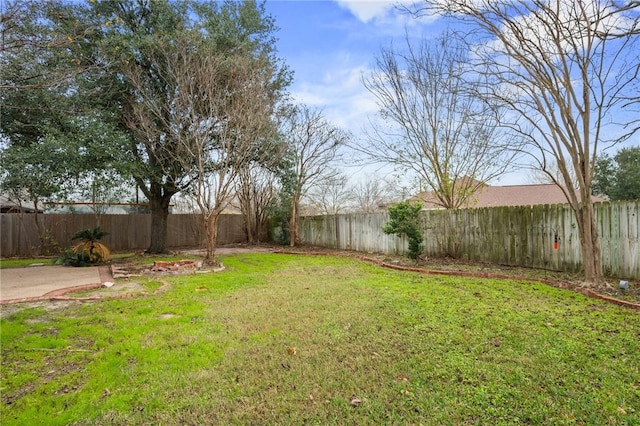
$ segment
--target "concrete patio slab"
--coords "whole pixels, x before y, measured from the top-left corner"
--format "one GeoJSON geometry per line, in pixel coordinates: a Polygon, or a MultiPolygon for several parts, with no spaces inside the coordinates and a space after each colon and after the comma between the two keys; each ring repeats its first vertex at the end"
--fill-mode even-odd
{"type": "Polygon", "coordinates": [[[104,267],[66,267],[58,265],[53,266],[34,266],[22,268],[16,268],[0,269],[0,303],[14,300],[42,298],[51,293],[55,294],[61,290],[88,285],[100,285],[104,280],[104,267]],[[103,268],[103,276],[101,279],[101,268],[103,268]]]}

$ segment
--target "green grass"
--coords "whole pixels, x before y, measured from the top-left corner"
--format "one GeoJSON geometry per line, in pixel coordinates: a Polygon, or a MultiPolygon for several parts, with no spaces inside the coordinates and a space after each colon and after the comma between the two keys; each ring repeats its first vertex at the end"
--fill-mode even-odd
{"type": "Polygon", "coordinates": [[[0,259],[0,269],[11,268],[16,268],[25,267],[33,264],[37,264],[52,265],[54,259],[50,258],[28,258],[26,259],[0,259]]]}
{"type": "MultiPolygon", "coordinates": [[[[0,259],[0,269],[11,268],[19,268],[28,266],[34,264],[54,265],[56,258],[45,258],[41,257],[39,258],[16,258],[0,259]]],[[[134,255],[130,253],[119,253],[117,254],[112,254],[111,257],[113,259],[120,259],[124,258],[133,257],[134,255]]]]}
{"type": "Polygon", "coordinates": [[[154,296],[67,306],[55,309],[29,308],[1,320],[2,368],[2,425],[276,424],[392,424],[461,425],[537,424],[640,425],[640,314],[571,292],[531,283],[433,276],[386,270],[351,259],[263,254],[247,254],[223,257],[226,269],[223,273],[172,277],[170,289],[154,296]]]}

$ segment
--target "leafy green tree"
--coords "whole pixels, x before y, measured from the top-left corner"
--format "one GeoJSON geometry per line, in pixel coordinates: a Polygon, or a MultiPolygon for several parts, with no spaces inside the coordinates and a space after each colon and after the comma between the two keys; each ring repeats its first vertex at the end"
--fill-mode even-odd
{"type": "Polygon", "coordinates": [[[594,195],[608,196],[609,198],[612,191],[615,170],[614,161],[609,155],[605,153],[598,158],[595,164],[592,191],[594,195]]]}
{"type": "Polygon", "coordinates": [[[408,257],[416,260],[423,250],[423,243],[424,238],[420,230],[420,214],[422,207],[419,203],[413,204],[408,201],[403,201],[392,205],[388,209],[390,220],[383,228],[383,232],[387,234],[394,234],[399,237],[407,236],[409,244],[408,257]]]}
{"type": "Polygon", "coordinates": [[[96,29],[77,20],[74,15],[74,7],[59,1],[26,1],[7,2],[2,15],[3,28],[0,61],[2,68],[0,75],[0,96],[2,100],[2,112],[0,116],[0,131],[4,144],[2,148],[1,184],[3,192],[18,201],[23,200],[39,203],[59,200],[79,191],[89,176],[98,177],[113,173],[114,164],[121,164],[124,135],[105,119],[105,112],[95,109],[93,99],[82,90],[88,72],[98,68],[96,64],[73,49],[76,41],[85,37],[96,29]]]}
{"type": "Polygon", "coordinates": [[[269,230],[271,240],[283,245],[289,245],[291,240],[291,230],[290,230],[292,207],[296,184],[296,174],[294,164],[294,159],[292,153],[288,152],[285,156],[279,168],[275,170],[276,177],[278,184],[278,192],[276,197],[269,205],[267,209],[267,214],[269,218],[269,230]]]}
{"type": "Polygon", "coordinates": [[[635,200],[640,199],[640,146],[620,149],[613,158],[606,154],[601,155],[596,162],[594,174],[593,193],[599,195],[606,195],[612,200],[635,200]]]}
{"type": "Polygon", "coordinates": [[[27,146],[43,138],[51,131],[56,129],[70,131],[68,123],[70,119],[77,116],[77,103],[70,101],[69,90],[73,85],[73,80],[81,69],[69,49],[72,39],[80,36],[78,28],[56,28],[54,20],[65,20],[65,7],[61,2],[55,1],[48,2],[15,0],[7,2],[2,11],[2,40],[0,46],[0,94],[2,101],[2,114],[0,114],[0,130],[5,138],[9,138],[12,145],[27,146]]]}
{"type": "Polygon", "coordinates": [[[61,135],[69,141],[65,148],[67,158],[83,160],[65,163],[75,165],[72,169],[59,168],[61,173],[78,177],[77,182],[88,181],[81,175],[95,176],[97,170],[108,169],[133,178],[150,203],[152,218],[151,241],[148,252],[165,252],[168,211],[172,196],[190,186],[192,166],[179,159],[180,137],[184,135],[170,101],[178,86],[170,74],[163,53],[181,40],[197,33],[203,41],[192,54],[204,57],[232,57],[240,52],[269,63],[273,96],[279,96],[290,81],[290,72],[275,55],[273,34],[276,28],[273,19],[265,13],[264,4],[256,2],[170,0],[102,0],[78,2],[25,0],[9,3],[3,16],[2,61],[3,71],[0,84],[3,107],[0,132],[9,144],[36,148],[52,135],[61,135]],[[138,121],[142,94],[157,101],[150,106],[159,108],[147,114],[154,117],[143,132],[138,121]],[[98,128],[103,136],[96,137],[98,128]]]}
{"type": "MultiPolygon", "coordinates": [[[[269,63],[271,75],[270,84],[279,89],[286,87],[291,79],[287,70],[275,56],[273,34],[276,29],[272,18],[266,15],[263,3],[227,1],[223,2],[163,1],[146,2],[129,0],[110,0],[93,2],[84,14],[96,25],[102,24],[101,30],[92,44],[95,50],[91,53],[105,63],[111,79],[110,85],[103,81],[100,86],[110,88],[105,99],[104,111],[112,104],[118,107],[112,110],[119,127],[127,132],[131,141],[128,151],[135,165],[131,171],[139,187],[150,202],[152,218],[150,252],[156,253],[165,251],[168,212],[171,199],[175,194],[188,188],[193,178],[191,171],[198,165],[186,163],[179,150],[184,149],[184,136],[190,132],[172,104],[179,87],[179,76],[173,75],[166,53],[167,48],[197,36],[201,40],[190,45],[188,49],[198,49],[187,53],[203,57],[233,57],[240,52],[269,63]],[[141,124],[141,102],[147,111],[141,124]]],[[[272,95],[277,96],[278,90],[274,90],[272,95]]],[[[230,73],[227,78],[234,79],[230,73]]]]}

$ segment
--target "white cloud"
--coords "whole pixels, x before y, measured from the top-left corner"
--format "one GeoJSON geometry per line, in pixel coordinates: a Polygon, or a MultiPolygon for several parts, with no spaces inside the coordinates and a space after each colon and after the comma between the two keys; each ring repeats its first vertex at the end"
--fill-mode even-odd
{"type": "Polygon", "coordinates": [[[337,3],[342,7],[348,10],[361,21],[366,23],[375,18],[385,17],[394,7],[395,1],[375,0],[371,1],[359,0],[337,0],[337,3]]]}
{"type": "Polygon", "coordinates": [[[343,8],[348,10],[359,20],[364,23],[370,23],[374,22],[380,25],[396,24],[401,26],[408,25],[420,21],[424,19],[416,19],[409,14],[399,10],[404,6],[410,6],[416,3],[416,0],[335,0],[337,4],[343,8]]]}
{"type": "Polygon", "coordinates": [[[365,65],[345,67],[337,66],[326,72],[319,80],[311,82],[308,81],[293,88],[292,97],[298,102],[323,109],[326,118],[333,124],[351,132],[355,135],[359,134],[370,116],[374,115],[378,110],[374,96],[368,92],[362,83],[361,76],[369,71],[365,65]]]}

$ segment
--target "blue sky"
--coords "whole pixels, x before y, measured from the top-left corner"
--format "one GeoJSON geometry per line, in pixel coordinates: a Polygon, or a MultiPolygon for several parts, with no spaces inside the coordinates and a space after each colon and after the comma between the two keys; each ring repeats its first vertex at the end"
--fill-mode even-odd
{"type": "MultiPolygon", "coordinates": [[[[289,89],[294,101],[323,109],[325,117],[332,123],[349,131],[357,138],[363,136],[362,130],[370,119],[374,119],[378,110],[374,97],[367,91],[362,82],[362,76],[369,73],[381,47],[388,47],[392,42],[397,46],[404,46],[407,33],[412,38],[426,38],[439,36],[446,27],[442,19],[426,18],[419,20],[399,11],[394,5],[400,3],[411,4],[416,0],[266,0],[266,11],[273,16],[280,30],[276,33],[278,54],[287,64],[294,73],[294,82],[289,89]]],[[[533,183],[530,170],[505,175],[491,184],[509,185],[533,183]]],[[[637,146],[640,142],[639,132],[622,146],[637,146]]],[[[621,145],[608,153],[613,155],[621,145]]]]}
{"type": "Polygon", "coordinates": [[[366,116],[376,111],[375,101],[362,85],[361,76],[368,70],[381,46],[386,46],[395,38],[404,37],[404,22],[411,19],[395,11],[392,2],[374,1],[340,2],[334,1],[281,1],[267,0],[266,8],[273,15],[280,30],[277,34],[279,54],[295,73],[291,93],[296,101],[323,108],[328,119],[335,124],[353,131],[359,130],[366,116]]]}
{"type": "MultiPolygon", "coordinates": [[[[362,130],[370,119],[374,119],[378,110],[374,97],[367,91],[362,82],[362,76],[368,74],[381,47],[389,47],[390,43],[404,45],[406,36],[422,38],[435,37],[446,27],[443,22],[430,19],[418,20],[401,12],[394,6],[398,1],[332,0],[315,1],[305,0],[266,0],[266,11],[273,16],[280,30],[276,33],[278,53],[294,73],[294,82],[289,89],[294,101],[323,109],[325,117],[332,123],[351,132],[356,138],[363,137],[362,130]]],[[[528,174],[515,173],[503,177],[497,184],[503,185],[529,183],[528,174]]],[[[369,168],[360,174],[373,174],[375,169],[369,168]]]]}

